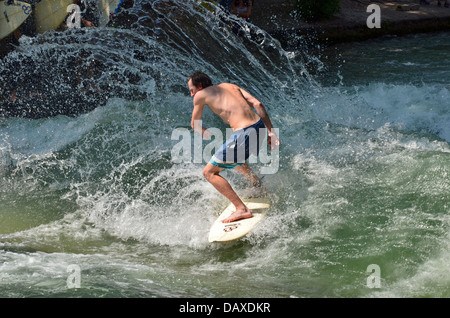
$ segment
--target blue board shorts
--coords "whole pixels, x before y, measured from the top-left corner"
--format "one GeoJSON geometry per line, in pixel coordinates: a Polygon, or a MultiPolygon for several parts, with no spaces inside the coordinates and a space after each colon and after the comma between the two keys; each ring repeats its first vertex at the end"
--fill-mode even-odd
{"type": "Polygon", "coordinates": [[[234,131],[227,141],[215,153],[210,160],[210,163],[221,168],[232,169],[243,164],[249,157],[251,155],[257,156],[261,147],[265,136],[264,132],[266,131],[265,126],[261,119],[258,122],[245,128],[234,131]]]}

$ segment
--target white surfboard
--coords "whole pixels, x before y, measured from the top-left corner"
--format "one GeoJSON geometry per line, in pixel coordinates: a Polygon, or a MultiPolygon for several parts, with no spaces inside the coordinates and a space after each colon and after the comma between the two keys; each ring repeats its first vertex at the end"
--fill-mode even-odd
{"type": "Polygon", "coordinates": [[[19,1],[15,1],[8,5],[6,1],[0,1],[0,40],[6,37],[17,29],[30,15],[32,11],[31,5],[27,3],[19,1]]]}
{"type": "Polygon", "coordinates": [[[68,15],[67,8],[70,4],[73,4],[73,0],[44,0],[36,4],[35,9],[35,17],[36,29],[38,33],[43,33],[49,30],[54,30],[58,28],[63,22],[68,15]]]}
{"type": "Polygon", "coordinates": [[[250,210],[252,210],[253,217],[229,223],[223,223],[222,220],[228,217],[235,211],[234,205],[230,204],[221,214],[213,224],[210,230],[209,237],[209,242],[225,242],[235,240],[241,238],[250,232],[260,221],[264,219],[266,211],[271,207],[267,198],[256,198],[254,199],[244,199],[243,201],[250,210]]]}
{"type": "Polygon", "coordinates": [[[107,26],[105,25],[109,22],[110,16],[110,14],[116,13],[116,12],[120,6],[122,4],[123,0],[98,0],[97,5],[100,15],[99,25],[102,26],[107,26]]]}

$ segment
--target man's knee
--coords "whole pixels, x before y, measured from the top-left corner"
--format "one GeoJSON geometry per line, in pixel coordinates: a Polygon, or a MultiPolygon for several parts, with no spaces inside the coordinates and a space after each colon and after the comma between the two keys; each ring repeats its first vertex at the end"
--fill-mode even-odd
{"type": "Polygon", "coordinates": [[[209,181],[210,179],[214,174],[214,172],[206,166],[203,170],[202,173],[205,178],[209,181]]]}
{"type": "Polygon", "coordinates": [[[218,175],[221,170],[218,170],[217,167],[214,166],[210,164],[207,164],[204,168],[202,172],[203,176],[209,181],[211,177],[215,176],[213,175],[218,175]]]}
{"type": "Polygon", "coordinates": [[[207,179],[208,179],[210,175],[210,171],[205,167],[202,172],[203,176],[207,179]]]}

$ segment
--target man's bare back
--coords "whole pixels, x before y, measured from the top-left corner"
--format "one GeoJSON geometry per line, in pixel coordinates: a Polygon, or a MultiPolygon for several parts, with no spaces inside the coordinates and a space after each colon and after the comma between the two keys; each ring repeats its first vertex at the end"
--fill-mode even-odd
{"type": "Polygon", "coordinates": [[[202,98],[212,111],[222,118],[223,121],[230,125],[233,130],[235,130],[250,126],[259,120],[259,116],[253,111],[243,95],[245,93],[236,85],[227,83],[223,83],[218,85],[208,87],[204,89],[198,98],[202,98]]]}
{"type": "MultiPolygon", "coordinates": [[[[259,116],[268,130],[268,142],[271,147],[271,137],[274,136],[272,132],[272,124],[268,115],[262,103],[246,91],[236,85],[228,83],[224,83],[217,85],[211,85],[207,87],[196,87],[190,78],[188,84],[193,100],[194,108],[192,114],[191,126],[203,136],[206,128],[198,126],[201,121],[204,106],[206,105],[234,130],[240,129],[251,125],[258,121],[259,116]],[[256,114],[252,109],[256,110],[256,114]]],[[[278,146],[278,138],[275,145],[273,146],[278,146]]]]}
{"type": "MultiPolygon", "coordinates": [[[[262,103],[244,90],[233,84],[228,83],[224,83],[217,85],[212,85],[211,79],[205,74],[200,71],[191,76],[188,82],[188,86],[193,100],[193,107],[191,123],[192,128],[203,136],[203,138],[210,139],[210,134],[207,129],[202,125],[201,120],[204,106],[206,105],[235,131],[240,129],[244,129],[262,121],[261,125],[267,129],[268,135],[268,143],[273,148],[279,146],[279,141],[272,129],[272,124],[268,115],[262,103]]],[[[240,219],[253,217],[250,209],[248,209],[227,181],[218,174],[224,169],[219,163],[210,161],[203,170],[203,174],[208,181],[222,194],[232,202],[237,210],[228,218],[222,221],[225,223],[232,222],[240,219]]],[[[234,168],[248,178],[252,183],[261,185],[261,181],[251,170],[247,163],[241,164],[235,164],[234,168]]]]}

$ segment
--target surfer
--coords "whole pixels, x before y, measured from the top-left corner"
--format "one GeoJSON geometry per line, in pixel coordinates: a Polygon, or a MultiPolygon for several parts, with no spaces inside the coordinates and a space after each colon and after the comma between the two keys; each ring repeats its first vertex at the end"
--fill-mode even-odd
{"type": "Polygon", "coordinates": [[[201,125],[201,119],[204,106],[206,105],[226,123],[233,129],[233,133],[220,149],[214,154],[203,170],[203,174],[210,183],[235,206],[236,211],[222,222],[227,223],[252,217],[252,213],[242,201],[228,182],[219,173],[224,169],[235,169],[246,177],[257,187],[262,187],[260,178],[253,172],[245,161],[251,154],[258,155],[264,137],[259,135],[260,129],[268,128],[268,143],[274,151],[280,144],[278,138],[274,132],[271,121],[262,103],[242,88],[230,83],[224,83],[214,86],[209,76],[202,72],[195,72],[188,80],[188,85],[193,101],[193,107],[191,127],[205,139],[210,139],[211,133],[201,125]],[[245,158],[239,158],[239,154],[243,154],[245,158]]]}

